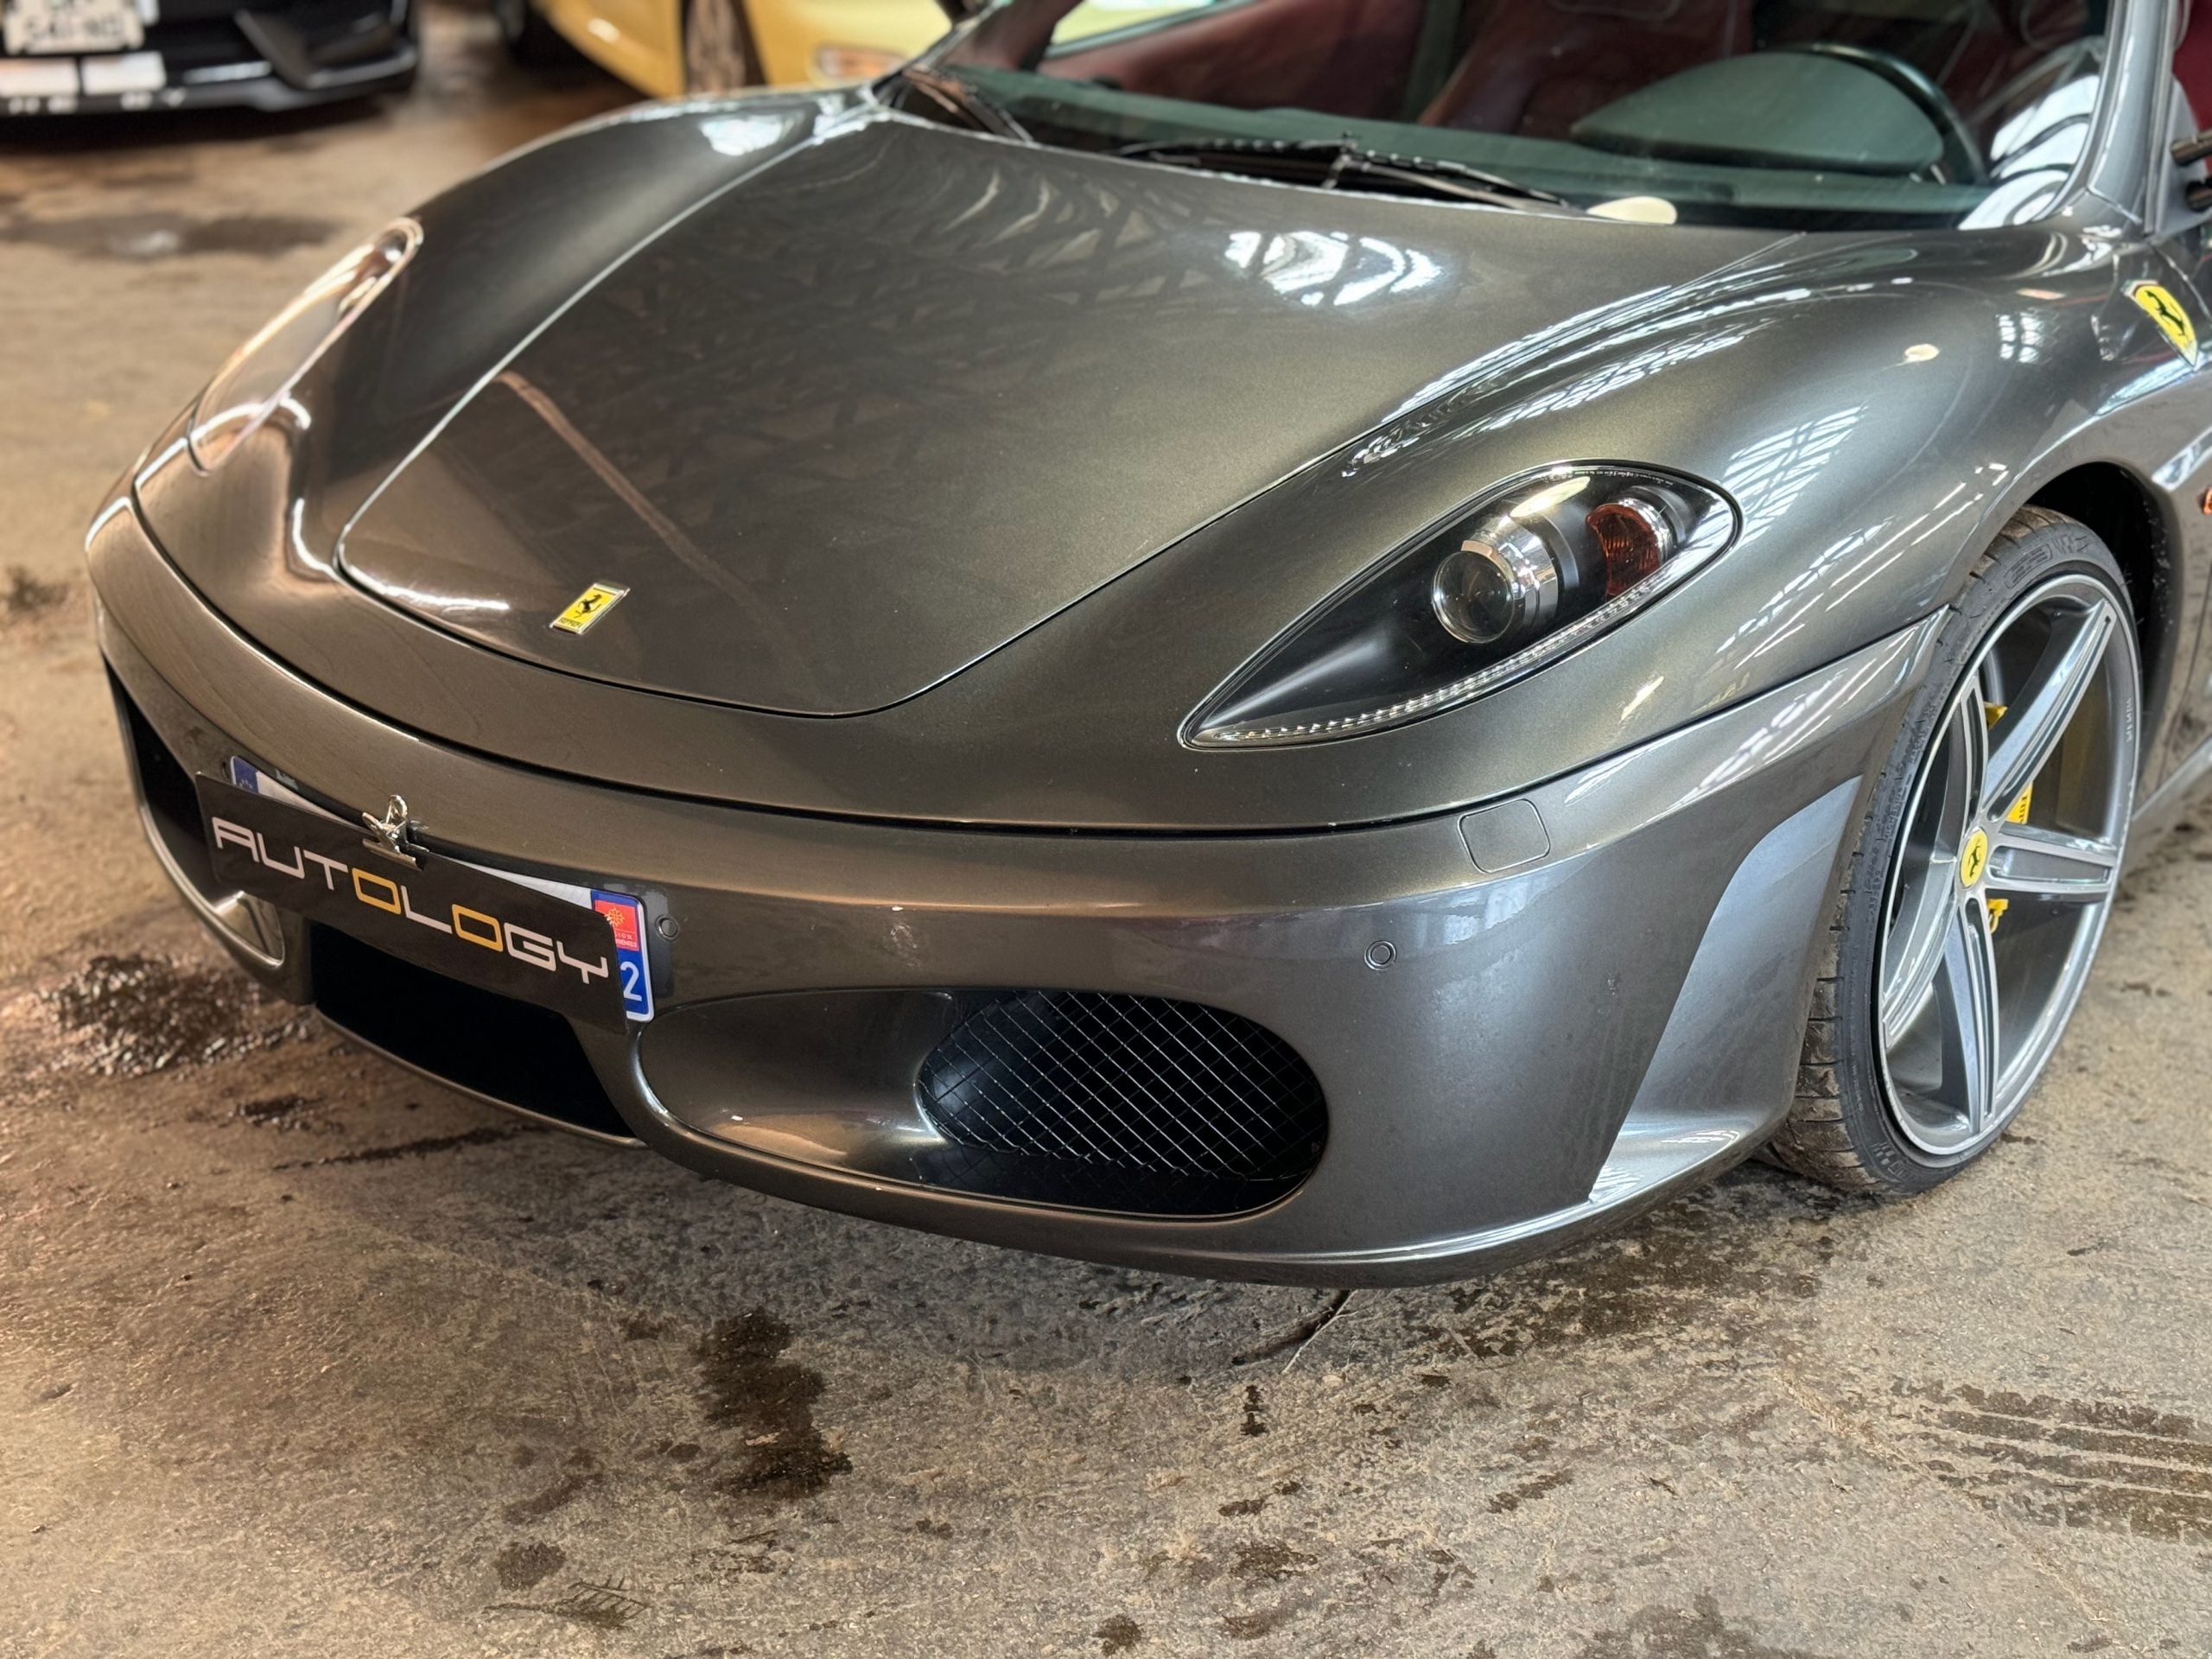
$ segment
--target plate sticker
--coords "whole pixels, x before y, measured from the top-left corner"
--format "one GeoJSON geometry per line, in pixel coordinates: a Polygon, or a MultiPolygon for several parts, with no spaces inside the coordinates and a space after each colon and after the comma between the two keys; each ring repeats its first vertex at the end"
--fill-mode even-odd
{"type": "Polygon", "coordinates": [[[2177,353],[2193,367],[2200,361],[2200,349],[2192,321],[2171,291],[2155,282],[2138,282],[2128,287],[2128,296],[2150,317],[2177,353]]]}
{"type": "Polygon", "coordinates": [[[580,635],[594,626],[627,594],[628,588],[615,584],[597,582],[588,587],[555,618],[550,626],[556,630],[580,635]]]}
{"type": "Polygon", "coordinates": [[[591,893],[591,906],[607,919],[612,926],[617,955],[617,976],[626,1013],[632,1020],[650,1021],[654,1013],[650,968],[645,947],[643,907],[639,900],[629,895],[595,890],[591,893]]]}
{"type": "Polygon", "coordinates": [[[286,786],[272,775],[262,771],[241,757],[232,756],[228,764],[229,779],[235,787],[341,822],[336,817],[286,786]]]}

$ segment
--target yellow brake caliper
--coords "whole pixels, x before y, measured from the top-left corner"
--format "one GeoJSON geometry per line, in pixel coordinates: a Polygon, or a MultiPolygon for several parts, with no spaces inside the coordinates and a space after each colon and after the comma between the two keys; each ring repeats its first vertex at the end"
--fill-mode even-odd
{"type": "MultiPolygon", "coordinates": [[[[2005,815],[2005,822],[2024,826],[2028,821],[2034,787],[2031,781],[2005,815]]],[[[1993,931],[1999,923],[2009,906],[2009,900],[1999,897],[1985,901],[1993,931]]],[[[1986,703],[1984,709],[1986,726],[1992,728],[2002,718],[2010,705],[1986,703]]]]}

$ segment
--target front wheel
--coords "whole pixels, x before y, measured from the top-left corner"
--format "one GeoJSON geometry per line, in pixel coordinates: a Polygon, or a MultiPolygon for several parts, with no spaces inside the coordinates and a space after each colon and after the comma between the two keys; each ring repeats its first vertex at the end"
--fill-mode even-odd
{"type": "Polygon", "coordinates": [[[1805,1042],[1797,1099],[1768,1153],[1783,1165],[1845,1189],[1908,1194],[1954,1175],[1995,1141],[2036,1085],[2079,1001],[2113,903],[2133,806],[2140,737],[2140,677],[2133,620],[2124,581],[2106,547],[2081,523],[2033,507],[2017,515],[1974,570],[1878,781],[1838,906],[1805,1042]]]}

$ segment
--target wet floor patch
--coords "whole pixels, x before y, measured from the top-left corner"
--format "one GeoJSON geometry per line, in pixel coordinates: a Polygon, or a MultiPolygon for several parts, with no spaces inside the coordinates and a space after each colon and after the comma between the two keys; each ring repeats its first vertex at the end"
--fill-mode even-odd
{"type": "Polygon", "coordinates": [[[1144,1628],[1128,1615],[1117,1615],[1103,1621],[1092,1634],[1102,1655],[1111,1656],[1126,1653],[1137,1646],[1144,1638],[1144,1628]]]}
{"type": "Polygon", "coordinates": [[[168,212],[143,212],[45,219],[16,214],[0,223],[0,245],[35,245],[90,258],[137,262],[224,254],[270,257],[331,240],[341,228],[337,221],[296,215],[232,214],[200,218],[168,212]]]}
{"type": "Polygon", "coordinates": [[[315,1109],[321,1103],[318,1096],[290,1093],[257,1098],[238,1103],[230,1113],[231,1119],[258,1128],[292,1130],[313,1127],[315,1109]]]}
{"type": "Polygon", "coordinates": [[[508,1591],[524,1591],[532,1588],[566,1565],[565,1553],[558,1547],[547,1542],[517,1542],[508,1544],[496,1554],[492,1566],[502,1588],[508,1591]]]}
{"type": "Polygon", "coordinates": [[[1726,1617],[1713,1595],[1696,1596],[1690,1610],[1661,1605],[1643,1608],[1630,1617],[1623,1627],[1603,1630],[1590,1637],[1574,1659],[1821,1659],[1821,1656],[1806,1649],[1773,1645],[1762,1640],[1751,1624],[1726,1617]]]}
{"type": "Polygon", "coordinates": [[[1218,1541],[1203,1545],[1189,1540],[1180,1541],[1175,1548],[1153,1552],[1143,1558],[1141,1564],[1146,1580],[1166,1576],[1181,1584],[1201,1586],[1217,1584],[1249,1588],[1282,1583],[1306,1574],[1319,1563],[1320,1557],[1281,1538],[1261,1538],[1240,1542],[1218,1541]]]}
{"type": "Polygon", "coordinates": [[[851,1467],[849,1458],[829,1443],[814,1421],[813,1408],[825,1385],[818,1373],[780,1358],[792,1338],[790,1325],[769,1313],[756,1309],[738,1318],[718,1320],[696,1348],[706,1420],[711,1427],[732,1431],[738,1443],[716,1465],[715,1483],[727,1495],[785,1501],[810,1495],[851,1467]]]}
{"type": "Polygon", "coordinates": [[[267,996],[251,982],[234,972],[183,964],[163,957],[137,954],[95,956],[81,972],[39,995],[64,1038],[64,1065],[102,1076],[136,1077],[187,1065],[200,1065],[275,1046],[304,1033],[308,1026],[305,1014],[267,996]]]}
{"type": "Polygon", "coordinates": [[[71,588],[67,582],[41,581],[22,564],[11,565],[0,578],[0,623],[11,624],[28,621],[60,609],[70,597],[71,588]]]}
{"type": "Polygon", "coordinates": [[[370,1147],[312,1159],[289,1161],[271,1166],[272,1173],[359,1165],[373,1165],[426,1157],[444,1153],[489,1145],[545,1132],[529,1123],[512,1123],[500,1126],[486,1126],[445,1135],[425,1137],[405,1142],[370,1147]]]}
{"type": "MultiPolygon", "coordinates": [[[[1189,1611],[1211,1601],[1212,1628],[1235,1642],[1251,1642],[1274,1634],[1317,1608],[1348,1571],[1363,1578],[1372,1567],[1395,1582],[1406,1576],[1421,1577],[1421,1568],[1402,1559],[1404,1539],[1377,1540],[1349,1561],[1310,1535],[1296,1543],[1285,1537],[1256,1537],[1237,1541],[1217,1535],[1205,1540],[1185,1535],[1166,1549],[1147,1553],[1138,1562],[1145,1580],[1172,1591],[1189,1611]]],[[[1121,1651],[1141,1640],[1142,1630],[1125,1615],[1118,1627],[1111,1620],[1093,1633],[1105,1651],[1121,1651]]]]}
{"type": "Polygon", "coordinates": [[[571,1457],[567,1471],[538,1491],[502,1506],[502,1516],[510,1525],[521,1526],[543,1519],[568,1507],[600,1478],[595,1458],[581,1450],[571,1457]]]}
{"type": "Polygon", "coordinates": [[[1461,1317],[1448,1333],[1473,1358],[1490,1361],[1599,1339],[1663,1339],[1682,1330],[1712,1323],[1734,1306],[1761,1313],[1813,1297],[1839,1246],[1831,1224],[1859,1203],[1764,1166],[1748,1166],[1656,1211],[1620,1235],[1446,1293],[1461,1317]]]}

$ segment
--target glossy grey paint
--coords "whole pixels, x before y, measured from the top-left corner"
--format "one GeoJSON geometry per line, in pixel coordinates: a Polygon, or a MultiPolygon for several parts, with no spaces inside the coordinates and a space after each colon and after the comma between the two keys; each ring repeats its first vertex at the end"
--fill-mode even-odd
{"type": "Polygon", "coordinates": [[[1637,227],[1556,215],[1416,214],[1380,198],[1301,199],[1266,185],[1007,143],[912,120],[873,117],[843,122],[721,191],[605,273],[449,416],[342,534],[340,569],[391,602],[478,644],[570,674],[791,714],[843,714],[885,707],[925,690],[1404,410],[1410,391],[1450,377],[1478,354],[1656,286],[1676,287],[1771,241],[1766,233],[1693,232],[1657,242],[1637,227]],[[583,638],[550,631],[545,620],[594,580],[629,586],[631,594],[583,638]],[[1294,287],[1298,271],[1340,261],[1336,280],[1294,287]]]}
{"type": "MultiPolygon", "coordinates": [[[[93,539],[104,652],[133,697],[188,765],[211,770],[236,748],[343,801],[383,788],[441,803],[441,846],[543,871],[601,870],[657,895],[683,925],[662,1018],[642,1041],[578,1033],[640,1136],[693,1166],[810,1202],[1027,1248],[1201,1271],[1325,1283],[1443,1277],[1541,1249],[1747,1154],[1785,1106],[1811,964],[1803,941],[1831,889],[1839,842],[1933,637],[1925,623],[1777,691],[1534,793],[1553,851],[1541,865],[1490,878],[1471,861],[1455,814],[1354,832],[1274,837],[1046,836],[816,820],[606,789],[476,757],[413,736],[298,681],[200,605],[122,512],[93,539]],[[680,1052],[728,1034],[731,998],[1015,982],[1194,997],[1263,1021],[1296,1045],[1328,1090],[1332,1129],[1320,1167],[1291,1198],[1245,1217],[1185,1223],[1061,1211],[927,1188],[896,1179],[899,1139],[913,1129],[824,1042],[811,1065],[784,1054],[778,1085],[753,1091],[741,1048],[732,1077],[680,1052]],[[1387,971],[1366,965],[1378,937],[1395,947],[1387,971]]],[[[284,918],[285,961],[262,977],[295,996],[307,990],[299,927],[284,918]]]]}
{"type": "MultiPolygon", "coordinates": [[[[2169,528],[2201,482],[2204,397],[2124,289],[2170,270],[2120,207],[2085,191],[2062,217],[2029,229],[1764,237],[1639,227],[1302,191],[1082,161],[1068,176],[1128,173],[1217,225],[1379,235],[1456,273],[1478,253],[1493,287],[1551,285],[1564,248],[1641,249],[1629,298],[1600,299],[1500,342],[1519,307],[1408,299],[1420,315],[1452,316],[1450,370],[1405,385],[1404,409],[1240,506],[1230,497],[1282,463],[1239,385],[1164,404],[1156,431],[1103,431],[1098,467],[1128,477],[1179,455],[1229,486],[1218,518],[922,695],[862,717],[804,720],[656,696],[494,655],[362,592],[332,568],[344,523],[458,408],[476,384],[557,342],[580,363],[638,346],[642,334],[594,309],[544,319],[688,203],[760,187],[803,154],[880,154],[884,129],[962,160],[946,165],[976,201],[1018,200],[1039,158],[1014,146],[821,100],[749,99],[600,128],[529,155],[425,211],[426,249],[359,339],[307,390],[350,416],[268,441],[205,480],[171,447],[138,486],[155,534],[221,610],[311,678],[410,726],[481,750],[635,786],[824,814],[1005,824],[1222,830],[1389,820],[1497,797],[1785,680],[1917,619],[1954,591],[1996,527],[2044,480],[2078,461],[2113,460],[2166,501],[2169,528]],[[1303,750],[1194,755],[1173,736],[1185,714],[1254,652],[1364,566],[1505,474],[1562,458],[1642,460],[1713,480],[1740,498],[1748,524],[1742,544],[1642,619],[1535,679],[1403,730],[1303,750]],[[562,235],[614,200],[628,229],[570,257],[562,235]],[[445,261],[440,243],[483,207],[511,232],[445,261]],[[734,110],[774,139],[739,157],[709,141],[734,110]],[[630,180],[679,178],[647,212],[631,199],[630,180]],[[381,365],[406,359],[414,377],[395,398],[381,365]],[[511,264],[530,285],[508,294],[485,275],[511,264]],[[545,238],[518,235],[545,203],[545,238]],[[401,344],[451,338],[452,353],[401,344]]],[[[1116,336],[1110,252],[1075,221],[1048,256],[1074,271],[1062,289],[989,283],[1007,330],[1063,341],[1019,388],[1043,412],[1084,379],[1087,341],[1116,336]]],[[[942,666],[1083,583],[1005,561],[1016,588],[990,627],[972,628],[972,594],[900,590],[899,613],[920,636],[943,630],[942,666]]],[[[973,404],[1006,397],[957,352],[916,365],[912,401],[982,429],[973,404]]],[[[473,508],[437,493],[454,512],[512,517],[518,493],[575,500],[603,486],[566,450],[473,508]]],[[[1310,307],[1281,298],[1347,354],[1389,338],[1409,378],[1438,353],[1342,306],[1310,307]]],[[[2162,108],[2163,81],[2121,108],[2093,176],[2140,200],[2148,148],[2124,118],[2162,108]]],[[[830,410],[860,372],[819,340],[780,366],[830,410]]],[[[667,466],[713,475],[721,465],[678,430],[715,418],[705,372],[671,421],[667,466]]],[[[868,168],[814,194],[867,222],[896,210],[868,168]]],[[[844,568],[825,555],[797,626],[818,643],[844,568]]],[[[2136,8],[2121,58],[2155,59],[2157,18],[2136,8]]],[[[942,279],[887,258],[879,268],[888,315],[901,283],[942,279]]],[[[1163,516],[1090,574],[1134,559],[1186,510],[1163,516]]],[[[538,553],[578,586],[602,573],[550,543],[538,553]]],[[[855,468],[873,453],[830,430],[821,453],[855,468]]],[[[433,545],[440,519],[419,498],[408,542],[433,545]]],[[[692,594],[697,582],[673,556],[656,580],[692,594]]],[[[768,643],[743,633],[716,657],[757,655],[768,643]]],[[[864,562],[846,602],[861,610],[872,591],[864,562]]],[[[2195,606],[2201,579],[2177,569],[2183,604],[2195,606]]],[[[791,613],[755,610],[757,629],[772,632],[791,613]]],[[[972,461],[986,486],[1000,457],[972,461]]],[[[504,530],[483,539],[518,559],[504,530]]],[[[929,524],[899,527],[928,548],[929,524]]]]}
{"type": "MultiPolygon", "coordinates": [[[[950,295],[928,234],[870,181],[900,143],[926,144],[984,225],[1070,273],[1061,288],[976,278],[1033,351],[1038,423],[1110,383],[1092,352],[1128,341],[1109,243],[993,216],[1046,165],[1078,200],[1122,163],[1067,163],[831,99],[705,101],[598,127],[527,154],[425,209],[426,252],[303,388],[314,426],[270,429],[208,480],[168,434],[99,523],[91,549],[108,659],[179,753],[211,767],[233,746],[340,801],[407,792],[434,843],[527,870],[594,872],[653,888],[684,926],[664,1019],[646,1045],[592,1038],[594,1061],[642,1138],[697,1166],[812,1202],[1014,1244],[1166,1267],[1331,1282],[1442,1276],[1568,1238],[1746,1153],[1786,1109],[1814,957],[1844,841],[1948,599],[2005,518],[2069,468],[2100,462],[2143,490],[2149,696],[2145,785],[2202,772],[2183,725],[2205,607],[2201,492],[2212,472],[2212,401],[2125,292],[2191,274],[2162,166],[2170,14],[2139,4],[2124,12],[2117,83],[2077,189],[2052,220],[2021,230],[1766,236],[1619,227],[1176,175],[1147,198],[1164,222],[1368,235],[1506,292],[1407,300],[1450,339],[1325,303],[1269,345],[1319,373],[1370,340],[1407,383],[1391,397],[1355,363],[1340,431],[1314,400],[1287,451],[1234,383],[1166,402],[1153,429],[1103,423],[1102,475],[1129,478],[1174,454],[1221,486],[1210,506],[1141,501],[1143,531],[1077,569],[987,560],[1000,609],[983,619],[922,582],[899,590],[933,649],[813,682],[722,666],[715,696],[806,692],[825,709],[939,677],[872,713],[803,717],[647,690],[653,639],[607,680],[543,665],[543,641],[463,637],[426,582],[393,604],[346,577],[338,557],[443,553],[442,511],[499,521],[469,556],[490,583],[599,576],[561,537],[512,533],[524,494],[605,513],[605,474],[534,433],[511,454],[469,423],[496,376],[519,364],[588,421],[592,365],[675,345],[609,306],[637,273],[719,245],[715,204],[773,198],[777,169],[879,157],[810,196],[902,254],[851,290],[895,312],[901,281],[950,295]],[[700,1049],[748,1025],[735,1000],[1008,983],[1187,995],[1262,1020],[1315,1065],[1333,1115],[1324,1165],[1294,1198],[1247,1217],[1173,1223],[1060,1211],[944,1192],[898,1179],[899,1103],[786,1052],[778,1089],[741,1099],[709,1088],[700,1049]],[[1173,736],[1192,706],[1314,603],[1503,476],[1564,458],[1656,463],[1720,483],[1745,510],[1742,543],[1632,624],[1537,676],[1456,712],[1356,741],[1279,752],[1192,753],[1173,736]],[[1469,808],[1512,800],[1543,819],[1548,857],[1486,874],[1460,828],[1469,808]],[[1525,301],[1579,248],[1630,249],[1634,266],[1529,323],[1525,301]]],[[[910,395],[974,440],[991,383],[934,311],[910,395]]],[[[862,474],[875,512],[939,487],[927,423],[909,421],[914,455],[875,452],[823,427],[819,464],[862,474]]],[[[671,439],[666,471],[630,482],[652,514],[704,501],[701,532],[740,516],[711,455],[671,439]]],[[[795,410],[893,384],[820,341],[785,360],[795,410]]],[[[1131,257],[1151,282],[1222,283],[1210,244],[1161,232],[1131,257]]],[[[674,377],[667,421],[727,442],[713,365],[674,377]]],[[[785,569],[818,641],[838,578],[828,562],[785,569]]],[[[270,982],[302,995],[307,969],[294,927],[270,982]]],[[[1284,328],[1249,284],[1217,315],[1284,328]]]]}

